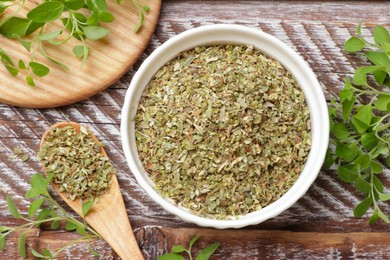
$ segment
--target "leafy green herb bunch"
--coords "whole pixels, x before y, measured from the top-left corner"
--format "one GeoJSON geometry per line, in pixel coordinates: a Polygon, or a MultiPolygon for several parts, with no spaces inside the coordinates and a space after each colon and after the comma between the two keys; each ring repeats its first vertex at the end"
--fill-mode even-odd
{"type": "MultiPolygon", "coordinates": [[[[82,65],[86,60],[90,51],[87,40],[98,40],[103,38],[109,33],[109,29],[101,25],[112,22],[115,18],[110,11],[106,0],[46,0],[34,7],[24,17],[22,14],[26,4],[26,0],[0,0],[0,34],[5,37],[14,39],[24,46],[25,49],[30,53],[29,60],[18,60],[16,63],[5,50],[0,47],[0,61],[8,72],[15,77],[20,73],[24,75],[27,83],[31,86],[35,86],[34,76],[43,77],[49,73],[50,69],[45,65],[36,61],[36,54],[40,52],[45,57],[51,62],[61,66],[65,69],[69,68],[59,60],[48,53],[45,46],[49,45],[60,46],[73,38],[77,39],[79,43],[73,47],[73,51],[74,55],[82,59],[82,65]],[[50,26],[54,22],[58,26],[50,26]]],[[[139,20],[134,30],[138,32],[143,24],[145,14],[150,10],[149,6],[143,5],[136,0],[131,0],[137,9],[139,14],[139,20]]],[[[116,4],[120,4],[122,0],[116,0],[116,4]]]]}
{"type": "Polygon", "coordinates": [[[351,37],[345,44],[345,52],[361,54],[372,64],[365,66],[361,66],[356,69],[352,78],[346,78],[344,86],[340,92],[337,102],[334,98],[329,106],[329,111],[331,130],[331,141],[325,164],[326,168],[335,165],[339,178],[345,182],[353,184],[356,189],[364,195],[364,199],[356,207],[353,214],[357,217],[362,217],[371,207],[373,210],[369,223],[375,223],[379,218],[390,224],[390,220],[380,207],[382,202],[390,200],[390,193],[386,192],[381,177],[390,167],[390,88],[390,34],[385,27],[377,25],[373,30],[374,42],[368,41],[362,34],[361,23],[356,29],[356,36],[351,37]]]}
{"type": "MultiPolygon", "coordinates": [[[[18,245],[18,251],[23,260],[28,256],[26,243],[29,231],[34,228],[38,228],[45,223],[49,223],[52,230],[58,230],[62,223],[66,224],[65,229],[71,232],[75,230],[81,237],[71,242],[54,252],[46,248],[39,252],[33,248],[30,250],[32,255],[41,259],[52,259],[60,255],[60,253],[77,243],[96,240],[101,238],[97,232],[87,225],[84,219],[80,221],[73,217],[73,215],[60,206],[50,195],[48,188],[53,177],[53,174],[49,174],[45,179],[41,174],[34,174],[31,178],[30,183],[31,187],[25,195],[25,198],[33,201],[29,205],[27,217],[21,214],[14,201],[10,195],[6,195],[8,210],[14,218],[22,220],[24,223],[18,226],[8,226],[0,225],[0,256],[2,251],[6,246],[6,238],[13,233],[19,234],[18,245]]],[[[93,205],[93,200],[83,202],[82,208],[83,218],[87,215],[93,205]]],[[[99,255],[90,245],[89,250],[92,255],[99,255]]]]}

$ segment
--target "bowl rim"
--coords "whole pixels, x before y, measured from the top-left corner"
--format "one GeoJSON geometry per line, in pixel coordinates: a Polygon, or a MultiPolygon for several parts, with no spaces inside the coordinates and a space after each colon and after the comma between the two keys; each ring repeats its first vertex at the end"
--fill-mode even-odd
{"type": "Polygon", "coordinates": [[[150,56],[146,58],[134,76],[126,93],[125,100],[122,108],[120,129],[123,148],[128,165],[140,186],[144,189],[151,198],[166,210],[187,222],[194,223],[200,226],[222,229],[227,228],[239,228],[260,223],[276,216],[290,207],[305,194],[318,175],[324,160],[329,140],[329,126],[327,105],[323,91],[314,73],[302,57],[287,45],[275,37],[257,29],[240,25],[222,24],[215,24],[202,26],[185,31],[171,38],[154,50],[150,56]],[[159,68],[178,55],[182,51],[194,48],[196,46],[218,44],[230,44],[249,44],[253,45],[262,52],[278,61],[293,74],[304,94],[310,111],[312,146],[304,167],[298,179],[282,197],[260,210],[241,216],[237,219],[220,220],[197,216],[188,211],[173,204],[163,197],[152,187],[153,183],[147,175],[138,157],[138,152],[135,146],[134,127],[134,119],[140,98],[149,81],[159,68]],[[267,48],[260,46],[258,44],[265,44],[267,48]],[[254,42],[247,42],[248,39],[254,42]],[[281,60],[284,56],[286,60],[281,60]]]}

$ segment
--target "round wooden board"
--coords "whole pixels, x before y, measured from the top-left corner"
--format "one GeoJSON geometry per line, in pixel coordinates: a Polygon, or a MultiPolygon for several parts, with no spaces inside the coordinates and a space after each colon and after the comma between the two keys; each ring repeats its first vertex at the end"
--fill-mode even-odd
{"type": "MultiPolygon", "coordinates": [[[[9,74],[4,67],[0,64],[0,102],[23,107],[38,108],[56,107],[73,103],[89,97],[100,92],[110,86],[131,68],[148,44],[156,26],[160,12],[161,0],[144,0],[139,2],[149,5],[151,9],[146,15],[142,29],[137,33],[133,32],[139,17],[136,7],[129,1],[124,1],[118,6],[114,0],[108,0],[109,9],[115,17],[114,21],[103,26],[110,30],[108,36],[102,40],[96,41],[87,41],[91,49],[90,54],[85,64],[81,68],[81,60],[73,55],[72,48],[80,44],[75,38],[60,46],[45,45],[48,54],[64,63],[69,69],[69,71],[49,61],[39,54],[36,58],[37,62],[45,63],[50,69],[50,73],[42,78],[35,77],[35,88],[28,86],[22,73],[15,77],[9,74]]],[[[16,64],[21,59],[28,62],[30,54],[17,42],[0,35],[0,46],[6,51],[16,64]]],[[[33,8],[32,1],[28,1],[24,12],[33,8]]]]}

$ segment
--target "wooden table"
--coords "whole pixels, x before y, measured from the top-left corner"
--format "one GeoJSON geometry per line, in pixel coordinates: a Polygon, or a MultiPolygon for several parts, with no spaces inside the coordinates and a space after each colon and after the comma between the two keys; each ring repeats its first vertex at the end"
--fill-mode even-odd
{"type": "MultiPolygon", "coordinates": [[[[88,99],[75,104],[54,109],[26,109],[0,104],[0,190],[5,188],[13,197],[24,215],[29,205],[23,196],[29,187],[28,182],[33,173],[43,171],[36,157],[40,138],[47,127],[53,123],[68,120],[90,125],[97,137],[106,143],[106,150],[119,170],[118,176],[130,220],[142,251],[146,259],[154,259],[178,243],[186,245],[194,235],[199,234],[201,238],[194,251],[214,241],[220,241],[221,245],[212,259],[390,259],[390,226],[380,222],[369,226],[367,216],[357,219],[353,217],[353,208],[363,198],[353,187],[340,181],[334,171],[322,171],[306,195],[293,206],[279,216],[262,224],[238,230],[218,230],[198,227],[183,222],[154,203],[138,185],[127,166],[121,145],[119,126],[121,109],[127,87],[140,64],[153,50],[171,37],[188,29],[203,25],[219,23],[240,24],[260,29],[277,37],[297,51],[310,65],[316,74],[329,100],[342,86],[343,78],[352,74],[356,66],[365,63],[361,57],[346,54],[343,50],[343,43],[353,34],[360,19],[367,21],[362,33],[370,37],[374,23],[390,27],[390,2],[331,2],[227,1],[168,0],[163,2],[160,19],[155,34],[142,57],[131,70],[110,88],[88,99]],[[31,156],[27,162],[10,159],[13,147],[18,147],[31,156]]],[[[61,230],[53,231],[44,225],[41,230],[35,229],[29,234],[28,249],[35,248],[41,249],[49,247],[54,250],[77,238],[77,234],[61,230]]],[[[93,259],[87,249],[89,243],[82,243],[65,251],[59,258],[64,259],[93,259]]],[[[0,225],[15,225],[23,223],[11,217],[7,210],[4,193],[0,192],[0,225]]],[[[118,259],[112,249],[104,241],[94,241],[93,246],[102,254],[101,259],[118,259]]],[[[7,247],[0,255],[0,259],[13,259],[17,254],[17,240],[13,235],[8,241],[7,247]]],[[[382,176],[386,185],[390,188],[390,177],[382,176]]],[[[383,205],[386,212],[390,212],[389,205],[383,205]]]]}

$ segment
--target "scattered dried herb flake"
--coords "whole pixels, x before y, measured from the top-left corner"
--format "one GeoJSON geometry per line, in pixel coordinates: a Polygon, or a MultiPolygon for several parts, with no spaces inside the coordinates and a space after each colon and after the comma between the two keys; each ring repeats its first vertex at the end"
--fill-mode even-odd
{"type": "Polygon", "coordinates": [[[145,169],[149,174],[159,192],[165,197],[172,199],[174,203],[185,208],[198,215],[212,218],[221,219],[242,215],[258,210],[281,197],[296,181],[302,169],[311,146],[310,123],[310,114],[303,94],[294,78],[279,62],[267,57],[252,46],[228,45],[198,47],[184,52],[161,68],[150,82],[141,99],[135,119],[137,148],[145,169]]]}

